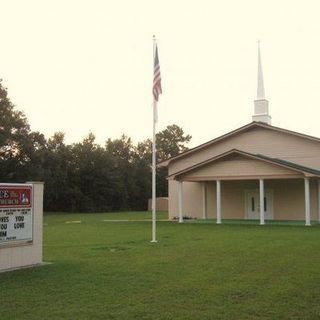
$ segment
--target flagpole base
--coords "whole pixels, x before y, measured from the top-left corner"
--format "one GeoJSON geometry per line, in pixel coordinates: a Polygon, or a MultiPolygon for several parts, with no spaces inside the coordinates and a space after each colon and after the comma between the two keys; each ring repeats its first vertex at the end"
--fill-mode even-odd
{"type": "Polygon", "coordinates": [[[153,243],[157,243],[159,241],[155,240],[151,240],[150,242],[153,243]]]}

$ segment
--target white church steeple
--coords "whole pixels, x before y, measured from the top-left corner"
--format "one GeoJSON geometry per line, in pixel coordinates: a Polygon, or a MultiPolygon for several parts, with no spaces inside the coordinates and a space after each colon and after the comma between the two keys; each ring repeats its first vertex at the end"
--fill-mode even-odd
{"type": "Polygon", "coordinates": [[[265,98],[265,92],[264,88],[263,75],[261,59],[260,48],[260,42],[258,42],[258,78],[257,93],[257,97],[255,101],[254,102],[254,114],[252,117],[252,121],[254,121],[263,122],[270,125],[271,123],[271,117],[269,114],[268,106],[269,102],[265,98]]]}

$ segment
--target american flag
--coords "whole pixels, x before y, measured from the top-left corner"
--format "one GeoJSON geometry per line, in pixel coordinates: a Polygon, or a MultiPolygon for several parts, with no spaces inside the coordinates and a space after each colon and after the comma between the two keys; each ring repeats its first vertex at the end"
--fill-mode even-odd
{"type": "Polygon", "coordinates": [[[159,60],[158,56],[158,52],[157,45],[155,49],[154,64],[154,71],[153,90],[153,94],[155,101],[158,101],[159,97],[159,96],[162,92],[161,83],[161,78],[159,60]]]}

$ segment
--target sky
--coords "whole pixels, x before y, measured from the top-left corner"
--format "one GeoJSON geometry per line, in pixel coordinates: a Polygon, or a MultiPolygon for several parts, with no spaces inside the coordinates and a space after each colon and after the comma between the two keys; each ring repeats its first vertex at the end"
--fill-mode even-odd
{"type": "Polygon", "coordinates": [[[157,36],[163,91],[158,106],[158,131],[171,124],[177,124],[193,137],[190,148],[251,122],[257,87],[257,41],[260,41],[265,90],[273,125],[320,137],[320,36],[319,1],[269,0],[233,0],[163,0],[159,1],[149,0],[27,0],[0,0],[1,15],[0,24],[1,31],[0,75],[13,103],[26,114],[32,130],[43,132],[47,138],[59,130],[65,133],[67,143],[80,142],[91,132],[95,134],[98,143],[103,144],[109,138],[118,138],[123,133],[129,136],[136,142],[152,137],[153,34],[157,36]]]}

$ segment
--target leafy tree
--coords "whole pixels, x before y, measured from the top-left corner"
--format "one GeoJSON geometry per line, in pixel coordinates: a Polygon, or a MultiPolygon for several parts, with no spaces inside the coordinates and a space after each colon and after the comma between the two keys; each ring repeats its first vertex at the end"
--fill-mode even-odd
{"type": "Polygon", "coordinates": [[[65,137],[64,133],[60,132],[56,132],[47,142],[47,146],[43,161],[45,188],[44,199],[45,209],[52,211],[75,211],[77,198],[75,198],[75,194],[77,194],[77,185],[73,182],[74,173],[73,156],[72,158],[71,146],[66,145],[64,141],[65,137]]]}
{"type": "Polygon", "coordinates": [[[22,146],[25,140],[25,137],[29,135],[30,131],[30,127],[24,114],[20,111],[16,110],[7,95],[7,90],[3,87],[0,81],[0,117],[1,121],[0,132],[0,160],[9,160],[14,158],[18,159],[23,160],[22,153],[22,146]]]}
{"type": "Polygon", "coordinates": [[[130,161],[132,160],[134,153],[134,148],[132,143],[131,138],[130,138],[123,134],[120,138],[121,139],[117,139],[111,140],[110,138],[106,141],[106,145],[105,147],[107,152],[111,154],[117,159],[120,161],[122,160],[131,162],[130,161]]]}
{"type": "Polygon", "coordinates": [[[109,211],[115,209],[114,204],[115,193],[118,193],[117,186],[119,179],[115,170],[114,160],[102,147],[95,143],[95,137],[91,132],[82,142],[74,145],[72,149],[75,172],[75,183],[79,189],[80,198],[78,201],[79,210],[88,212],[99,211],[109,211]]]}
{"type": "Polygon", "coordinates": [[[133,161],[135,153],[134,147],[130,138],[123,134],[119,139],[113,139],[115,140],[107,139],[105,147],[106,151],[113,159],[115,165],[114,172],[118,178],[117,188],[117,192],[114,198],[114,204],[117,210],[127,209],[132,209],[136,207],[132,203],[137,196],[134,175],[134,166],[133,161]]]}
{"type": "Polygon", "coordinates": [[[174,125],[169,125],[162,131],[156,134],[157,156],[157,161],[160,162],[177,155],[182,152],[188,150],[187,144],[189,143],[192,137],[191,135],[185,135],[183,129],[177,125],[173,124],[174,125]]]}
{"type": "Polygon", "coordinates": [[[144,160],[144,161],[150,165],[151,165],[152,159],[152,140],[150,139],[148,139],[138,143],[135,149],[135,153],[136,157],[137,157],[144,160]]]}
{"type": "Polygon", "coordinates": [[[23,112],[17,110],[8,97],[7,93],[7,89],[3,87],[1,80],[0,81],[0,178],[4,181],[10,182],[13,181],[22,181],[29,180],[31,176],[35,180],[42,177],[42,154],[45,147],[45,139],[43,135],[38,132],[31,132],[27,119],[23,112]]]}

